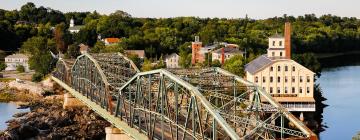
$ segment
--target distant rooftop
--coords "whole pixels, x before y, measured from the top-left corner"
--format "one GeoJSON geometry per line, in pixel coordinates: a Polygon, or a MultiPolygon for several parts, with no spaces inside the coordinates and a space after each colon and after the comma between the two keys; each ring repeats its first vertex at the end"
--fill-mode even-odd
{"type": "Polygon", "coordinates": [[[268,38],[284,38],[284,36],[277,33],[273,35],[268,38]]]}
{"type": "Polygon", "coordinates": [[[84,27],[86,26],[83,25],[75,25],[77,26],[69,27],[69,30],[79,30],[84,27]]]}
{"type": "MultiPolygon", "coordinates": [[[[245,53],[241,51],[237,48],[229,47],[224,47],[224,53],[238,54],[242,54],[245,53]]],[[[221,54],[222,52],[222,48],[218,49],[213,52],[216,53],[221,54]]]]}
{"type": "Polygon", "coordinates": [[[267,55],[262,55],[252,61],[245,65],[245,71],[250,72],[248,73],[254,74],[259,70],[268,65],[272,63],[273,62],[269,57],[268,59],[267,55]]]}
{"type": "Polygon", "coordinates": [[[18,53],[15,54],[13,54],[6,57],[7,58],[27,58],[29,57],[24,54],[18,53]]]}

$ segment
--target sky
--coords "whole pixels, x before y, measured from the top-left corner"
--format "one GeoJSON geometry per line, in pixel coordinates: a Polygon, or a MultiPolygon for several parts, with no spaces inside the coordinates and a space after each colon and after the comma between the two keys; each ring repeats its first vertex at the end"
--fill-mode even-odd
{"type": "Polygon", "coordinates": [[[184,16],[206,17],[233,18],[242,18],[248,15],[248,17],[255,19],[261,19],[284,15],[285,14],[295,16],[314,13],[318,16],[325,14],[330,14],[339,16],[354,17],[360,18],[360,0],[0,0],[0,9],[12,10],[16,9],[20,9],[20,7],[28,2],[33,2],[37,7],[41,6],[48,7],[65,12],[77,11],[81,12],[86,11],[96,11],[103,14],[108,14],[118,10],[124,11],[130,14],[134,17],[153,17],[160,18],[184,16]]]}

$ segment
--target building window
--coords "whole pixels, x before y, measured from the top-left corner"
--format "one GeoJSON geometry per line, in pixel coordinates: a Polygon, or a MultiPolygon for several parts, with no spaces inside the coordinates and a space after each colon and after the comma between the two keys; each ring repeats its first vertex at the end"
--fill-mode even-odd
{"type": "Polygon", "coordinates": [[[288,71],[288,66],[285,66],[285,71],[288,71]]]}
{"type": "Polygon", "coordinates": [[[295,87],[292,87],[292,93],[295,93],[295,87]]]}
{"type": "Polygon", "coordinates": [[[277,93],[280,93],[280,87],[277,87],[277,93]]]}
{"type": "Polygon", "coordinates": [[[273,87],[270,87],[270,93],[273,93],[273,87]]]}
{"type": "Polygon", "coordinates": [[[273,66],[271,66],[270,69],[270,71],[273,71],[273,66]]]}
{"type": "Polygon", "coordinates": [[[310,76],[307,76],[307,82],[310,83],[310,76]]]}
{"type": "Polygon", "coordinates": [[[262,79],[263,81],[264,84],[266,81],[266,77],[264,75],[262,79]]]}
{"type": "Polygon", "coordinates": [[[273,81],[273,77],[271,75],[270,77],[270,83],[274,82],[273,81]]]}
{"type": "Polygon", "coordinates": [[[277,82],[280,83],[281,79],[279,75],[277,78],[277,82]]]}
{"type": "Polygon", "coordinates": [[[288,87],[285,87],[284,92],[287,93],[288,93],[288,87]]]}
{"type": "Polygon", "coordinates": [[[282,46],[282,41],[279,41],[279,46],[282,46]]]}
{"type": "Polygon", "coordinates": [[[307,87],[307,91],[305,92],[310,93],[310,87],[307,87]]]}
{"type": "Polygon", "coordinates": [[[277,69],[279,71],[281,71],[281,67],[279,65],[277,69]]]}
{"type": "Polygon", "coordinates": [[[255,82],[258,83],[258,77],[256,75],[255,79],[255,82]]]}
{"type": "Polygon", "coordinates": [[[284,79],[286,84],[288,81],[288,77],[287,76],[283,77],[286,79],[284,79]]]}
{"type": "Polygon", "coordinates": [[[280,52],[280,56],[282,56],[282,52],[280,52]]]}
{"type": "Polygon", "coordinates": [[[303,77],[301,75],[299,78],[300,83],[304,82],[303,81],[303,77]]]}
{"type": "Polygon", "coordinates": [[[299,87],[299,93],[302,93],[302,87],[299,87]]]}
{"type": "Polygon", "coordinates": [[[292,81],[294,84],[295,80],[295,76],[292,76],[292,81]]]}
{"type": "Polygon", "coordinates": [[[274,57],[275,56],[275,52],[272,52],[272,56],[274,57]]]}
{"type": "Polygon", "coordinates": [[[275,46],[275,41],[273,41],[272,46],[275,46]]]}
{"type": "Polygon", "coordinates": [[[295,70],[295,66],[293,66],[292,69],[293,73],[295,70]]]}

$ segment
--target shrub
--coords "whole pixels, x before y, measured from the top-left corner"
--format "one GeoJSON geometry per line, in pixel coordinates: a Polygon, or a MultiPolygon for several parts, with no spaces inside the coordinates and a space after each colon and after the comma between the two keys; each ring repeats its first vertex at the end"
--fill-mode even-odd
{"type": "Polygon", "coordinates": [[[38,82],[42,80],[43,75],[39,73],[36,73],[32,75],[32,81],[34,82],[38,82]]]}
{"type": "Polygon", "coordinates": [[[17,65],[16,70],[21,73],[25,72],[25,67],[22,65],[17,65]]]}

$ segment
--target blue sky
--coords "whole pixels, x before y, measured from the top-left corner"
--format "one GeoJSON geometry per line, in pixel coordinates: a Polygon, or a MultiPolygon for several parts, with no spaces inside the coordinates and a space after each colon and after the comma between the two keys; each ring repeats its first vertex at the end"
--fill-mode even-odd
{"type": "Polygon", "coordinates": [[[39,6],[50,7],[64,12],[75,11],[93,11],[95,10],[103,14],[108,14],[113,12],[116,10],[123,10],[135,17],[170,17],[185,16],[208,17],[217,17],[236,18],[245,17],[246,13],[251,18],[259,19],[277,16],[281,16],[285,14],[296,16],[305,14],[314,13],[317,15],[330,14],[341,16],[354,17],[360,18],[360,8],[358,8],[360,4],[360,0],[30,0],[0,0],[0,8],[9,10],[18,9],[24,4],[28,2],[32,2],[39,6]]]}

